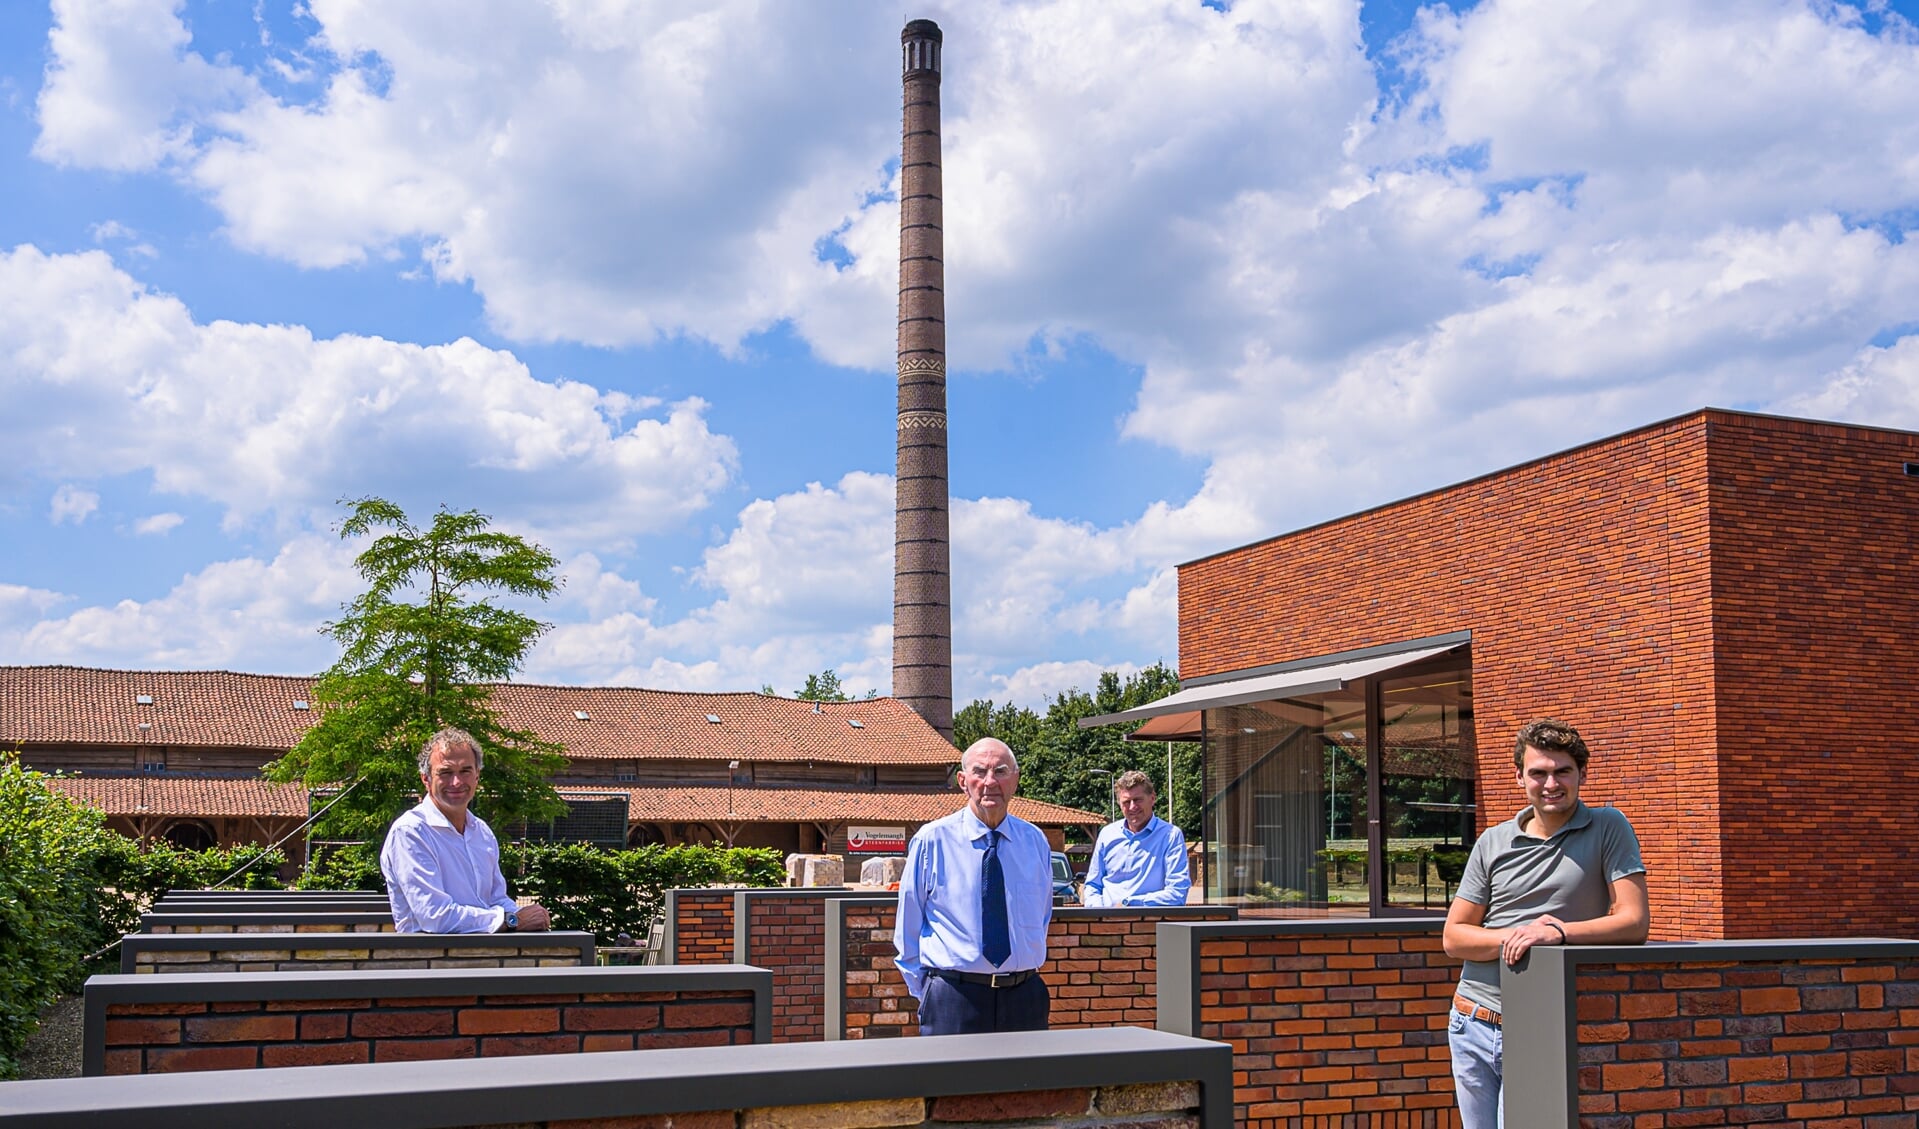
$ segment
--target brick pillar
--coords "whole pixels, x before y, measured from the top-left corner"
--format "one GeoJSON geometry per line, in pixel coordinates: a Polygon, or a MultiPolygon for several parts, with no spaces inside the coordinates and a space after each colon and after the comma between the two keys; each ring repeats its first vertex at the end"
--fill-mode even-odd
{"type": "Polygon", "coordinates": [[[943,33],[932,20],[913,20],[902,31],[903,119],[897,357],[898,387],[893,672],[893,694],[950,740],[952,730],[951,622],[941,166],[940,161],[940,63],[943,33]]]}

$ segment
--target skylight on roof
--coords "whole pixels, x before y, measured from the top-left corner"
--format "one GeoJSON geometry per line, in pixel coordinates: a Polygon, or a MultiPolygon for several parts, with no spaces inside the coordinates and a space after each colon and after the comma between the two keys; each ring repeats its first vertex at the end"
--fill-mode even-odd
{"type": "Polygon", "coordinates": [[[721,718],[716,715],[710,713],[706,715],[706,720],[710,723],[717,724],[721,723],[721,718]]]}
{"type": "Polygon", "coordinates": [[[590,720],[590,716],[588,712],[583,710],[577,710],[573,711],[574,718],[578,721],[586,721],[590,720]]]}
{"type": "Polygon", "coordinates": [[[309,701],[297,699],[292,702],[292,708],[297,711],[306,711],[310,709],[309,701]]]}
{"type": "Polygon", "coordinates": [[[847,720],[850,727],[855,728],[864,728],[863,724],[860,720],[853,718],[848,718],[847,720]]]}
{"type": "Polygon", "coordinates": [[[152,705],[154,701],[153,697],[148,694],[138,694],[136,697],[136,704],[145,705],[152,705]]]}

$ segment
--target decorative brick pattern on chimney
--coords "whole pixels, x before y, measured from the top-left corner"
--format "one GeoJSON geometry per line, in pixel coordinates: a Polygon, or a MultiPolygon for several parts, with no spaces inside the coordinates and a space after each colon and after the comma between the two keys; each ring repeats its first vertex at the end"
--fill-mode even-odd
{"type": "Polygon", "coordinates": [[[913,20],[902,31],[903,117],[897,358],[898,388],[893,666],[893,694],[950,740],[952,731],[951,622],[942,203],[940,152],[940,74],[943,37],[938,25],[928,20],[913,20]]]}

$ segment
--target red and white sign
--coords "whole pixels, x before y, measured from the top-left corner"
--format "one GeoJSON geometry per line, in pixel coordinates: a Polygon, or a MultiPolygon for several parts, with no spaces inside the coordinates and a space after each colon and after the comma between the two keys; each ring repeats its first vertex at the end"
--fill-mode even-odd
{"type": "Polygon", "coordinates": [[[849,826],[847,830],[847,850],[851,853],[899,854],[904,852],[907,846],[908,838],[904,827],[875,827],[849,826]]]}

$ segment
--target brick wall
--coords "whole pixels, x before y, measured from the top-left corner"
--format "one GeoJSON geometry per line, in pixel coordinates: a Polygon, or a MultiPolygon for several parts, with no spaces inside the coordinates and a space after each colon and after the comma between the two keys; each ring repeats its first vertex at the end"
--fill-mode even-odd
{"type": "Polygon", "coordinates": [[[734,944],[734,889],[676,889],[668,891],[662,912],[665,916],[664,964],[711,964],[731,962],[734,944]]]}
{"type": "Polygon", "coordinates": [[[159,1073],[347,1063],[407,1061],[754,1043],[768,979],[755,969],[650,979],[631,974],[664,970],[576,968],[526,972],[452,970],[157,977],[95,977],[87,983],[85,1069],[87,1075],[159,1073]]]}
{"type": "Polygon", "coordinates": [[[1665,1129],[1686,1126],[1754,1125],[1907,1129],[1919,1124],[1919,941],[1735,941],[1672,949],[1615,947],[1538,951],[1523,969],[1504,975],[1507,1121],[1549,1129],[1665,1129]]]}
{"type": "Polygon", "coordinates": [[[592,964],[595,949],[591,935],[572,931],[504,934],[448,935],[383,933],[335,934],[217,934],[129,935],[121,942],[121,973],[128,974],[248,973],[309,970],[495,967],[560,967],[592,964]]]}
{"type": "Polygon", "coordinates": [[[1908,822],[1919,803],[1919,771],[1887,771],[1888,736],[1883,726],[1851,723],[1911,699],[1919,675],[1919,478],[1903,474],[1903,461],[1919,462],[1919,435],[1777,420],[1770,427],[1714,426],[1712,444],[1713,600],[1718,669],[1719,826],[1724,860],[1725,936],[1913,935],[1919,931],[1919,836],[1883,832],[1908,822]]]}
{"type": "Polygon", "coordinates": [[[1191,678],[1470,629],[1482,830],[1522,806],[1510,763],[1511,736],[1526,719],[1552,712],[1578,724],[1596,753],[1585,797],[1619,807],[1636,821],[1649,870],[1655,938],[1896,933],[1919,926],[1919,848],[1912,837],[1876,834],[1880,821],[1919,806],[1919,775],[1881,772],[1883,737],[1871,728],[1834,723],[1903,699],[1919,673],[1919,651],[1903,644],[1919,627],[1919,584],[1912,583],[1913,529],[1919,520],[1919,479],[1902,475],[1901,460],[1919,461],[1919,435],[1704,411],[1181,566],[1179,575],[1181,675],[1191,678]],[[1810,887],[1830,891],[1830,898],[1799,898],[1810,887]]]}
{"type": "Polygon", "coordinates": [[[1458,1126],[1445,1024],[1461,965],[1442,953],[1439,920],[1377,919],[1345,921],[1252,921],[1214,925],[1166,924],[1159,927],[1160,1029],[1228,1042],[1233,1049],[1236,1122],[1243,1129],[1438,1129],[1458,1126]]]}
{"type": "Polygon", "coordinates": [[[731,954],[732,962],[768,969],[773,975],[773,1042],[815,1041],[825,1038],[825,904],[852,892],[842,889],[740,890],[734,896],[735,945],[731,954]]]}
{"type": "MultiPolygon", "coordinates": [[[[1188,906],[1161,910],[1060,908],[1055,911],[1048,935],[1048,961],[1041,969],[1051,997],[1050,1027],[1055,1030],[1126,1025],[1151,1027],[1156,1017],[1155,927],[1163,921],[1231,921],[1237,911],[1225,906],[1188,906]]],[[[829,980],[837,981],[840,996],[826,1010],[840,1020],[838,1033],[829,1030],[828,1038],[863,1039],[917,1035],[917,1002],[908,994],[894,961],[893,933],[897,899],[844,899],[828,908],[829,920],[838,919],[837,965],[828,968],[829,980]]]]}
{"type": "MultiPolygon", "coordinates": [[[[1197,1081],[887,1099],[770,1107],[751,1107],[677,1114],[644,1124],[665,1129],[781,1129],[802,1125],[808,1129],[947,1129],[1028,1124],[1042,1119],[1047,1126],[1069,1129],[1201,1129],[1200,1086],[1197,1081]]],[[[635,1129],[635,1118],[622,1116],[531,1123],[541,1129],[635,1129]]]]}

